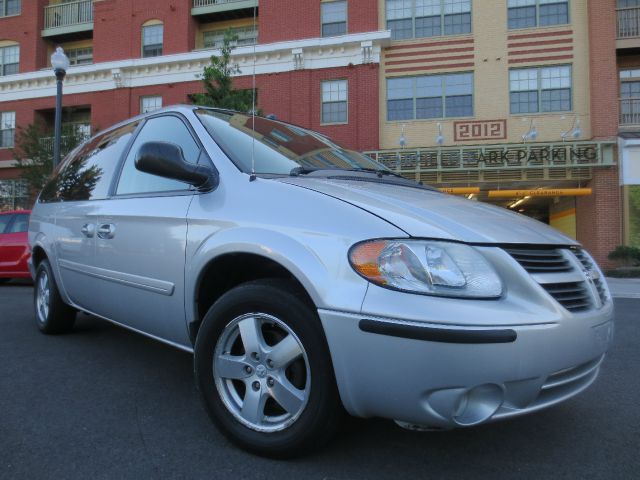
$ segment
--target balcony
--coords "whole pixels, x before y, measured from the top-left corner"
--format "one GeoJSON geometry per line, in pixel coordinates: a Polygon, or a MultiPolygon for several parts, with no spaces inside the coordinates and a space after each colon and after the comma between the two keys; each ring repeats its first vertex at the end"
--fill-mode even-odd
{"type": "Polygon", "coordinates": [[[77,0],[75,1],[61,3],[45,6],[44,17],[44,28],[42,32],[42,37],[66,37],[67,39],[91,37],[93,29],[93,0],[77,0]]]}
{"type": "Polygon", "coordinates": [[[619,124],[621,127],[636,126],[640,126],[640,98],[622,98],[619,100],[620,106],[619,112],[620,112],[619,124]]]}
{"type": "Polygon", "coordinates": [[[247,17],[252,16],[254,7],[258,7],[258,0],[193,0],[193,5],[191,14],[204,22],[216,21],[230,19],[247,17]]]}

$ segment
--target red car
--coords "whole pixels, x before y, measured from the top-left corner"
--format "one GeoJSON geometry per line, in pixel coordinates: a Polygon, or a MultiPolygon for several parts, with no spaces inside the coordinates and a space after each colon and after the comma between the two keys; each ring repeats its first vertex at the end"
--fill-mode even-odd
{"type": "Polygon", "coordinates": [[[24,210],[5,212],[0,213],[0,283],[4,283],[13,278],[31,278],[27,262],[30,256],[30,250],[28,244],[28,227],[30,211],[24,210]]]}

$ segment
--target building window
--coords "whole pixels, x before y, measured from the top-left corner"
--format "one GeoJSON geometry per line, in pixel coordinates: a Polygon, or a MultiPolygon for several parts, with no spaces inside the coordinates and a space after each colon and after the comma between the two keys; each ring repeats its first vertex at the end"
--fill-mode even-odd
{"type": "Polygon", "coordinates": [[[10,148],[14,147],[15,127],[15,112],[0,112],[0,148],[10,148]]]}
{"type": "Polygon", "coordinates": [[[93,64],[93,47],[85,47],[83,48],[71,48],[65,51],[65,53],[69,59],[71,65],[78,65],[93,64]]]}
{"type": "Polygon", "coordinates": [[[620,78],[620,125],[636,125],[640,123],[640,69],[628,69],[626,70],[621,70],[619,74],[620,78]]]}
{"type": "Polygon", "coordinates": [[[15,74],[19,73],[19,65],[20,49],[18,45],[11,45],[13,46],[0,47],[0,76],[15,74]]]}
{"type": "Polygon", "coordinates": [[[348,80],[333,80],[322,82],[322,114],[321,123],[325,124],[336,123],[347,123],[348,119],[348,110],[347,106],[348,98],[348,80]]]}
{"type": "Polygon", "coordinates": [[[347,30],[347,0],[341,0],[339,1],[330,1],[321,3],[321,23],[322,37],[328,37],[346,34],[347,30]]]}
{"type": "Polygon", "coordinates": [[[21,11],[21,0],[0,0],[0,17],[16,15],[19,15],[21,11]]]}
{"type": "Polygon", "coordinates": [[[387,117],[389,121],[420,119],[430,119],[473,116],[473,73],[459,73],[453,74],[391,78],[387,79],[387,117]]]}
{"type": "Polygon", "coordinates": [[[471,0],[386,0],[386,9],[387,29],[391,30],[392,39],[397,40],[446,35],[457,35],[471,33],[471,0]]]}
{"type": "Polygon", "coordinates": [[[509,29],[515,29],[535,27],[540,27],[564,24],[569,23],[569,13],[568,0],[508,0],[508,23],[509,29]]]}
{"type": "Polygon", "coordinates": [[[163,53],[163,24],[154,24],[152,25],[147,25],[142,27],[142,57],[150,57],[161,56],[163,53]]]}
{"type": "Polygon", "coordinates": [[[510,70],[510,110],[512,114],[527,113],[570,111],[572,107],[572,72],[571,65],[520,69],[510,70]]]}
{"type": "Polygon", "coordinates": [[[141,97],[140,102],[140,111],[142,114],[154,111],[162,108],[162,96],[144,96],[146,97],[141,97]]]}
{"type": "MultiPolygon", "coordinates": [[[[237,35],[237,40],[230,43],[233,46],[238,46],[253,45],[257,43],[258,30],[252,26],[242,27],[230,28],[231,33],[237,35]]],[[[226,31],[226,29],[215,30],[207,31],[203,33],[203,48],[222,48],[226,31]]]]}

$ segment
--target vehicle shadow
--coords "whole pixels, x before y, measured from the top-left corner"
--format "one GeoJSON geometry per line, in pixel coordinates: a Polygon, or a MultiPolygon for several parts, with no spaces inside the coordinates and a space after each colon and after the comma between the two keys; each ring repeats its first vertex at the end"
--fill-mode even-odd
{"type": "Polygon", "coordinates": [[[0,288],[18,287],[33,286],[33,281],[30,279],[10,279],[9,281],[3,282],[0,283],[0,288]]]}

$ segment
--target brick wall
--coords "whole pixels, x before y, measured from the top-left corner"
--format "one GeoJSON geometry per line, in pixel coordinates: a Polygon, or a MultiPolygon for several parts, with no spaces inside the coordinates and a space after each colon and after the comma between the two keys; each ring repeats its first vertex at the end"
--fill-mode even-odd
{"type": "MultiPolygon", "coordinates": [[[[616,140],[618,131],[618,72],[616,64],[616,0],[588,0],[590,47],[590,86],[591,130],[594,139],[616,140]]],[[[618,177],[618,167],[604,169],[594,169],[594,177],[589,186],[593,189],[593,195],[586,197],[578,197],[576,218],[577,238],[592,254],[598,263],[605,269],[614,267],[607,257],[610,251],[622,242],[621,225],[621,198],[618,177]]]]}
{"type": "MultiPolygon", "coordinates": [[[[280,0],[260,0],[259,19],[260,24],[259,33],[259,43],[269,43],[289,40],[320,37],[321,33],[320,1],[280,0]]],[[[347,16],[347,33],[354,33],[378,30],[378,0],[348,0],[347,5],[348,9],[347,16]]]]}
{"type": "MultiPolygon", "coordinates": [[[[264,114],[276,114],[276,118],[316,130],[329,136],[337,142],[353,149],[364,150],[378,148],[378,74],[379,70],[378,65],[361,65],[344,68],[334,68],[318,70],[304,70],[268,75],[257,76],[256,81],[258,88],[258,105],[264,114]],[[348,123],[344,125],[321,125],[321,81],[335,79],[348,79],[348,123]]],[[[245,77],[236,80],[238,88],[251,88],[251,77],[245,77]]]]}
{"type": "Polygon", "coordinates": [[[593,190],[593,196],[577,197],[576,206],[576,218],[577,238],[592,255],[604,270],[614,268],[615,264],[607,259],[608,253],[621,243],[621,213],[620,189],[618,185],[618,167],[614,167],[606,169],[598,169],[589,185],[593,190]]]}
{"type": "Polygon", "coordinates": [[[618,135],[618,109],[617,105],[618,77],[616,65],[616,0],[589,0],[588,6],[589,16],[590,49],[591,124],[592,136],[596,139],[609,139],[618,135]]]}
{"type": "Polygon", "coordinates": [[[141,39],[142,25],[149,20],[161,20],[164,26],[163,51],[164,55],[187,52],[193,50],[195,46],[196,21],[191,15],[191,1],[177,2],[173,0],[103,0],[94,4],[94,63],[107,61],[141,57],[141,39]]]}
{"type": "Polygon", "coordinates": [[[41,38],[41,33],[44,23],[44,6],[48,4],[48,0],[30,0],[21,2],[21,15],[15,16],[0,18],[0,42],[5,40],[18,42],[20,46],[20,73],[34,71],[47,65],[48,60],[45,42],[41,38]]]}

